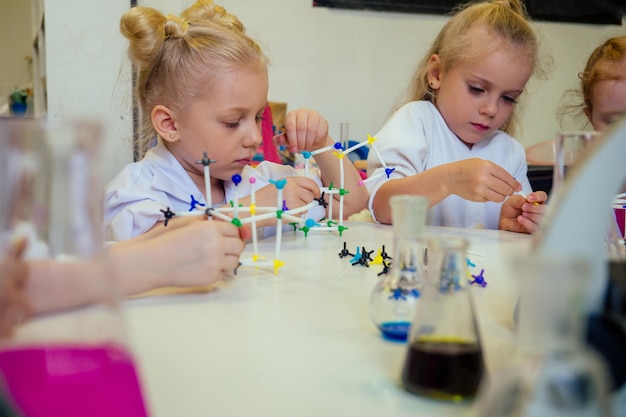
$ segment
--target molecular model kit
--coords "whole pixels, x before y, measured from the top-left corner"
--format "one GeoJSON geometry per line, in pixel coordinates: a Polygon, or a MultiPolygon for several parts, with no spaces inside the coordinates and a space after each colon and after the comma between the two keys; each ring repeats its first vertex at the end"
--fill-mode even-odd
{"type": "MultiPolygon", "coordinates": [[[[360,266],[369,267],[371,265],[379,265],[382,267],[377,275],[380,276],[389,273],[391,265],[392,258],[385,249],[385,245],[376,250],[368,250],[363,246],[357,246],[354,254],[348,249],[345,241],[343,247],[338,254],[339,258],[348,258],[349,263],[353,266],[360,266]],[[377,254],[372,258],[374,251],[377,254]]],[[[488,285],[484,275],[485,269],[481,267],[479,273],[471,273],[477,271],[479,267],[476,261],[473,260],[477,257],[482,259],[485,256],[476,252],[471,252],[466,259],[466,272],[468,284],[478,286],[484,288],[488,285]]],[[[398,288],[392,287],[387,290],[394,292],[398,288]]]]}
{"type": "MultiPolygon", "coordinates": [[[[212,207],[210,182],[210,165],[218,161],[211,160],[205,151],[202,159],[195,163],[204,165],[204,172],[206,209],[199,209],[197,200],[191,199],[189,212],[175,213],[168,208],[160,211],[165,215],[165,227],[171,218],[178,216],[198,216],[205,215],[210,218],[216,218],[230,222],[239,227],[245,224],[251,224],[253,255],[249,258],[240,260],[240,266],[271,267],[275,275],[284,263],[280,258],[283,225],[288,224],[301,231],[307,236],[309,232],[332,231],[338,232],[340,237],[347,228],[343,223],[343,212],[344,196],[350,192],[344,188],[344,171],[342,160],[345,156],[365,145],[370,145],[370,151],[374,152],[382,159],[375,145],[376,138],[367,134],[367,140],[346,149],[338,142],[333,145],[310,152],[301,152],[304,159],[304,176],[309,177],[309,166],[311,157],[323,152],[332,152],[337,157],[340,169],[340,184],[336,188],[332,183],[327,187],[321,187],[321,197],[299,208],[289,209],[283,199],[282,191],[286,184],[286,179],[270,180],[277,190],[277,202],[275,207],[257,207],[255,203],[255,188],[256,178],[252,176],[249,180],[251,186],[250,205],[246,207],[239,205],[237,193],[237,185],[241,184],[242,178],[238,173],[231,178],[235,186],[234,201],[230,201],[230,207],[224,207],[216,208],[212,207]],[[257,230],[257,221],[276,218],[276,240],[273,260],[268,260],[259,254],[257,230]],[[301,216],[317,204],[327,208],[328,218],[319,223],[312,219],[305,219],[301,216]],[[334,194],[339,196],[339,213],[337,220],[332,219],[334,194]],[[249,217],[239,218],[241,213],[249,214],[249,217]],[[324,198],[325,194],[329,196],[328,203],[324,198]]],[[[377,175],[386,175],[388,179],[394,169],[386,166],[383,161],[385,172],[377,175]]],[[[372,180],[373,177],[360,182],[360,186],[372,180]]]]}

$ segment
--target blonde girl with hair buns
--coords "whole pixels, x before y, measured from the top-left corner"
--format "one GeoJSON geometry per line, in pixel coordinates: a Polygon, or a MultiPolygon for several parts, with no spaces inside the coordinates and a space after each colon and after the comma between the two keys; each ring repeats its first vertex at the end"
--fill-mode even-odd
{"type": "Polygon", "coordinates": [[[382,161],[372,152],[368,158],[368,175],[373,179],[368,185],[370,192],[369,207],[378,223],[392,223],[389,200],[392,195],[409,193],[427,196],[430,201],[428,224],[438,226],[487,228],[529,233],[535,232],[543,211],[543,202],[548,198],[544,192],[532,192],[528,179],[524,149],[513,137],[516,120],[515,110],[529,79],[539,65],[537,37],[530,23],[523,5],[519,0],[496,0],[469,4],[457,10],[444,26],[415,72],[406,103],[398,108],[377,134],[377,145],[382,161]],[[388,181],[384,174],[384,162],[393,171],[388,181]],[[524,191],[526,198],[513,193],[524,191]]]}
{"type": "MultiPolygon", "coordinates": [[[[203,164],[195,163],[202,158],[205,151],[213,162],[210,166],[211,201],[219,206],[234,200],[235,188],[232,178],[234,174],[240,174],[243,181],[236,187],[239,204],[250,205],[251,177],[256,179],[256,206],[276,207],[278,189],[268,181],[287,178],[283,192],[284,204],[291,209],[300,207],[321,196],[320,187],[340,183],[340,163],[344,165],[344,186],[349,192],[344,199],[344,217],[360,211],[367,203],[367,188],[359,186],[360,176],[347,157],[340,160],[329,151],[314,156],[321,175],[305,177],[291,167],[263,161],[255,170],[249,165],[261,141],[261,124],[263,112],[267,104],[268,84],[267,59],[258,44],[246,35],[244,27],[238,18],[210,0],[198,0],[178,16],[166,16],[151,7],[133,7],[122,16],[120,26],[122,34],[129,40],[129,57],[137,72],[135,94],[141,113],[143,148],[149,148],[141,160],[126,167],[108,185],[105,196],[105,227],[109,240],[122,240],[145,233],[165,220],[161,211],[168,207],[175,212],[188,211],[194,199],[199,207],[206,207],[203,164]]],[[[287,145],[292,152],[311,151],[335,144],[328,132],[328,123],[320,114],[307,109],[299,109],[286,115],[285,132],[275,139],[279,145],[287,145]]],[[[322,205],[310,209],[308,216],[318,219],[326,214],[322,205]]],[[[333,208],[338,215],[339,204],[334,204],[333,208]]]]}

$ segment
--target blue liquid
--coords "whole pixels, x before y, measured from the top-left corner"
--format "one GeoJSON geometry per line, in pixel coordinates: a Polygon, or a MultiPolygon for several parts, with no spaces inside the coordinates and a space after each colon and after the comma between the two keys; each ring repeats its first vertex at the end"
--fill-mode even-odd
{"type": "Polygon", "coordinates": [[[408,335],[411,322],[401,321],[398,322],[391,322],[381,323],[379,327],[382,333],[383,338],[391,341],[402,342],[406,342],[408,335]]]}

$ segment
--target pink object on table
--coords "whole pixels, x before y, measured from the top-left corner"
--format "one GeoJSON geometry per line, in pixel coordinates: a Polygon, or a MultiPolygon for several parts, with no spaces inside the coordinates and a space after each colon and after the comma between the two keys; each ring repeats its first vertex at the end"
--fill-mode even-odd
{"type": "Polygon", "coordinates": [[[274,134],[273,127],[273,120],[270,106],[268,105],[265,109],[263,114],[262,129],[262,142],[259,150],[263,155],[264,160],[282,164],[282,160],[279,154],[277,147],[273,141],[274,134]]]}
{"type": "Polygon", "coordinates": [[[86,347],[75,345],[52,346],[24,348],[0,352],[0,375],[3,374],[8,392],[26,417],[146,417],[147,413],[132,358],[128,352],[114,345],[107,345],[86,347]]]}

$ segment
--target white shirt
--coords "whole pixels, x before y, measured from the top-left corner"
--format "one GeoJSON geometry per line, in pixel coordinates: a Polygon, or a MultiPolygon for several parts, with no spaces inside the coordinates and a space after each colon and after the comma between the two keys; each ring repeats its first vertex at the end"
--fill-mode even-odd
{"type": "MultiPolygon", "coordinates": [[[[146,232],[159,222],[165,220],[162,210],[169,209],[175,213],[190,211],[192,196],[197,203],[196,208],[201,209],[207,208],[204,194],[198,188],[189,175],[161,141],[159,140],[156,146],[149,150],[141,161],[127,165],[106,187],[104,201],[104,217],[105,239],[117,241],[127,239],[146,232]]],[[[259,189],[269,184],[269,180],[276,180],[291,176],[303,175],[300,171],[289,166],[268,162],[262,162],[255,168],[246,166],[241,174],[242,182],[237,186],[231,181],[224,181],[225,201],[235,201],[235,190],[238,199],[251,194],[250,176],[256,178],[255,189],[259,189]]],[[[325,215],[322,207],[313,207],[306,216],[318,220],[325,215]]],[[[322,183],[316,170],[309,170],[309,176],[322,188],[322,183]]],[[[212,202],[221,205],[225,202],[212,202]]]]}
{"type": "MultiPolygon", "coordinates": [[[[479,158],[492,161],[506,170],[522,184],[523,192],[533,192],[527,177],[527,166],[524,149],[518,141],[502,131],[497,131],[469,149],[448,127],[438,110],[433,104],[427,101],[417,101],[408,103],[397,110],[378,133],[375,145],[387,167],[396,169],[390,175],[390,179],[407,177],[440,165],[471,158],[479,158]]],[[[451,195],[429,209],[427,224],[434,226],[498,229],[498,222],[502,203],[490,202],[472,202],[455,195],[451,195]]],[[[367,184],[370,193],[369,208],[373,215],[372,204],[377,191],[388,180],[383,165],[375,152],[370,151],[368,157],[368,178],[372,178],[367,184]]]]}

